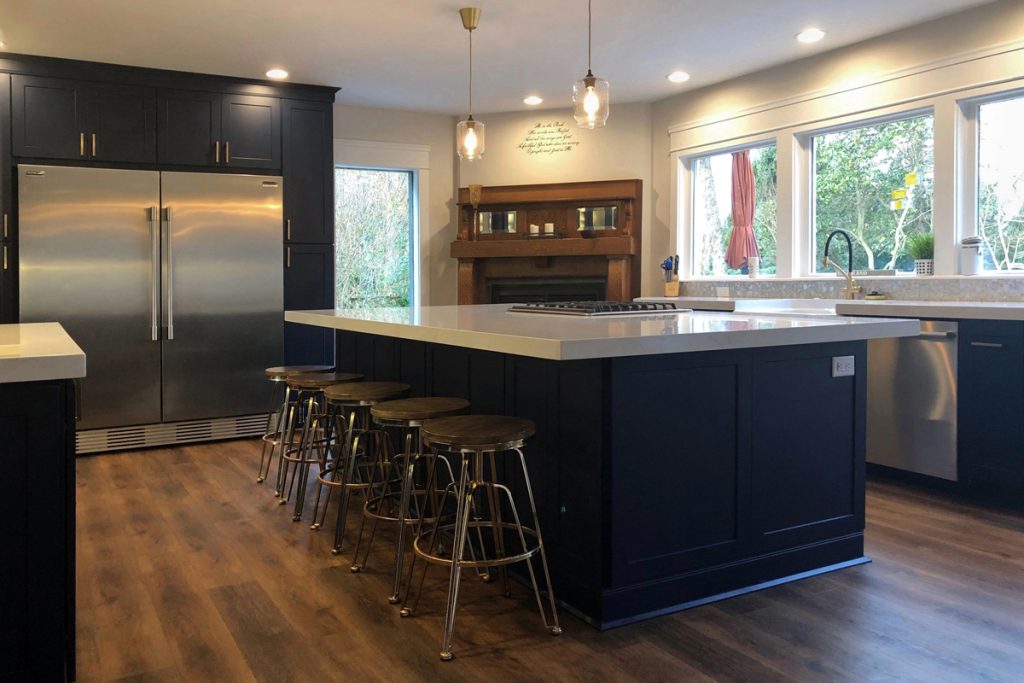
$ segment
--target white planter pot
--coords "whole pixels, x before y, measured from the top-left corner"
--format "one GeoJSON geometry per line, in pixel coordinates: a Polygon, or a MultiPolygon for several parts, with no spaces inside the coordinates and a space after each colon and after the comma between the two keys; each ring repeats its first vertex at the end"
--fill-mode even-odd
{"type": "Polygon", "coordinates": [[[915,274],[929,276],[934,274],[934,259],[917,259],[915,262],[915,274]]]}

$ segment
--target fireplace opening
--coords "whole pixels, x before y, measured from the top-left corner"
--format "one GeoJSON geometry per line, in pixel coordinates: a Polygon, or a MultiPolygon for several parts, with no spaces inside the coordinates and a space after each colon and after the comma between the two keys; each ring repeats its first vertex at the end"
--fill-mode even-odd
{"type": "Polygon", "coordinates": [[[606,297],[606,280],[598,278],[514,278],[510,279],[489,279],[486,284],[488,303],[530,303],[572,301],[603,301],[606,297]]]}

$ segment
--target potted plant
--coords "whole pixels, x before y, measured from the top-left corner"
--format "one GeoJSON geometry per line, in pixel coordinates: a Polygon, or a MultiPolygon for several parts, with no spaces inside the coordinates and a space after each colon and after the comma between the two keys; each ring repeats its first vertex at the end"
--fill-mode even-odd
{"type": "Polygon", "coordinates": [[[922,233],[909,234],[906,241],[907,252],[915,260],[915,275],[933,275],[934,271],[934,237],[932,233],[922,233]]]}

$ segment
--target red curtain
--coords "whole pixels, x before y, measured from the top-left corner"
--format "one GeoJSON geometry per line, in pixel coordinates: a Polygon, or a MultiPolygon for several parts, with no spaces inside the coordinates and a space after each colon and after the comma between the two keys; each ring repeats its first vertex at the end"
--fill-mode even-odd
{"type": "Polygon", "coordinates": [[[749,257],[760,257],[753,229],[753,221],[755,205],[755,180],[748,150],[732,153],[732,208],[733,226],[725,258],[730,268],[740,269],[749,257]]]}

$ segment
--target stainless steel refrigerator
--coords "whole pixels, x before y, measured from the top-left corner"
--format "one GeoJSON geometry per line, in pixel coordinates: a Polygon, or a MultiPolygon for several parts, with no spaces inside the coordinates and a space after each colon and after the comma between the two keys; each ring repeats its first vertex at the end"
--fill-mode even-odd
{"type": "MultiPolygon", "coordinates": [[[[108,429],[134,425],[155,425],[266,413],[272,402],[262,371],[281,362],[283,338],[282,183],[280,177],[23,165],[18,167],[20,306],[21,322],[58,321],[87,353],[87,377],[80,382],[80,430],[108,429]]],[[[128,446],[153,445],[162,438],[142,435],[128,446]]]]}

